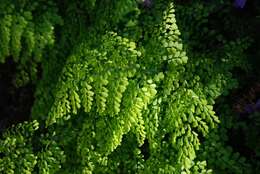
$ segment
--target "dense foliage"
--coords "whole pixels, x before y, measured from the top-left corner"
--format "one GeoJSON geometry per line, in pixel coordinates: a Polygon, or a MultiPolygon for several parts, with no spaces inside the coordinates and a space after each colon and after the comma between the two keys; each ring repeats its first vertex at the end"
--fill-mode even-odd
{"type": "Polygon", "coordinates": [[[191,2],[182,2],[171,0],[99,0],[72,1],[68,0],[57,1],[51,0],[14,0],[8,1],[0,0],[0,60],[3,64],[8,58],[17,63],[18,69],[16,76],[15,85],[19,87],[29,83],[36,84],[35,98],[30,120],[11,127],[3,132],[0,142],[0,172],[8,174],[25,173],[60,174],[95,173],[167,173],[186,174],[231,173],[260,173],[260,142],[255,140],[259,137],[259,111],[248,114],[246,123],[232,108],[231,91],[243,84],[236,70],[249,74],[256,71],[257,63],[252,66],[252,55],[247,52],[255,53],[252,45],[257,42],[257,36],[253,34],[254,28],[249,26],[255,19],[247,20],[247,16],[242,14],[243,10],[236,10],[231,1],[210,1],[198,0],[191,2]],[[254,156],[246,156],[229,143],[229,132],[239,130],[245,133],[246,146],[254,150],[254,156]]]}

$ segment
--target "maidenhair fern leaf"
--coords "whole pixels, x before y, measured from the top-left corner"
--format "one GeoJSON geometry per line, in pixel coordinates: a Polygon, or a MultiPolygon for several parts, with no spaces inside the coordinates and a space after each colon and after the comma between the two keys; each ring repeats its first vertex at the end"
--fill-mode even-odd
{"type": "Polygon", "coordinates": [[[0,44],[0,61],[1,63],[5,62],[5,58],[10,55],[10,51],[9,46],[11,36],[11,32],[10,28],[12,24],[12,16],[10,15],[5,15],[5,17],[0,20],[0,44]]]}

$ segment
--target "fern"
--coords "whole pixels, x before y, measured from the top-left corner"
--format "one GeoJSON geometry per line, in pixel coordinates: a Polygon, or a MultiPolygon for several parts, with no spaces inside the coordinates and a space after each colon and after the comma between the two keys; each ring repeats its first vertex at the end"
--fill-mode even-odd
{"type": "Polygon", "coordinates": [[[1,2],[2,6],[1,11],[3,17],[0,18],[1,22],[1,51],[0,58],[3,64],[8,57],[12,57],[15,62],[19,62],[19,66],[21,70],[20,76],[17,80],[17,86],[21,86],[29,82],[27,79],[36,80],[37,67],[36,69],[35,66],[37,62],[41,61],[42,55],[45,48],[54,44],[54,25],[62,23],[61,18],[57,14],[55,10],[55,5],[49,3],[50,10],[44,12],[38,16],[32,15],[37,8],[41,8],[41,3],[33,3],[27,9],[25,4],[31,3],[26,1],[25,0],[24,5],[19,4],[19,2],[12,3],[6,2],[1,2]],[[33,65],[34,69],[29,71],[30,66],[27,65],[28,63],[33,65]],[[30,78],[31,75],[35,78],[30,78]]]}
{"type": "Polygon", "coordinates": [[[14,128],[7,130],[0,142],[0,152],[5,154],[0,157],[0,171],[8,173],[123,173],[178,173],[187,174],[229,172],[238,173],[244,171],[251,172],[251,168],[241,155],[228,148],[220,137],[225,135],[222,121],[214,109],[217,99],[223,95],[228,95],[231,89],[237,87],[238,83],[231,72],[236,66],[248,72],[251,68],[247,61],[245,53],[251,42],[249,37],[228,38],[222,31],[217,30],[213,32],[208,19],[218,8],[231,5],[227,2],[217,1],[206,7],[206,2],[197,1],[190,6],[176,5],[175,1],[151,1],[149,7],[142,1],[121,0],[117,1],[104,0],[100,1],[91,0],[77,1],[41,1],[33,3],[29,1],[2,2],[0,23],[0,59],[3,63],[8,57],[17,62],[20,73],[16,82],[18,86],[33,80],[37,86],[35,94],[36,100],[32,109],[32,121],[19,124],[14,128]],[[38,64],[42,69],[42,78],[37,81],[38,64]],[[205,40],[209,39],[209,44],[204,44],[205,40]],[[218,37],[217,41],[212,39],[218,37]]]}

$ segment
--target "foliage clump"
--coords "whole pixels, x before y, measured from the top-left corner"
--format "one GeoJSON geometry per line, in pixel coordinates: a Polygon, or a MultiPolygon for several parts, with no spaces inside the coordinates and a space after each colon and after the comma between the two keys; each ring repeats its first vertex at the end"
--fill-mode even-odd
{"type": "Polygon", "coordinates": [[[226,146],[227,138],[224,137],[228,128],[222,115],[231,114],[226,112],[217,113],[214,108],[219,97],[228,95],[230,90],[238,86],[238,82],[232,73],[234,68],[240,68],[248,72],[250,68],[245,52],[253,40],[246,36],[230,38],[221,30],[213,29],[209,18],[219,6],[226,7],[231,4],[218,1],[206,6],[206,2],[197,1],[189,7],[169,0],[150,1],[148,6],[141,1],[122,0],[114,1],[107,0],[99,1],[92,0],[78,1],[47,1],[46,9],[40,10],[38,6],[46,4],[42,1],[28,5],[29,1],[23,1],[24,5],[18,1],[3,2],[0,29],[0,40],[4,42],[0,47],[0,58],[3,62],[8,58],[12,58],[26,71],[28,62],[36,65],[40,62],[42,69],[42,77],[37,83],[36,100],[32,109],[32,121],[19,124],[5,131],[0,142],[0,171],[4,173],[117,173],[180,173],[184,174],[235,173],[254,172],[250,163],[239,153],[226,146]],[[64,23],[62,28],[56,25],[64,23]]]}

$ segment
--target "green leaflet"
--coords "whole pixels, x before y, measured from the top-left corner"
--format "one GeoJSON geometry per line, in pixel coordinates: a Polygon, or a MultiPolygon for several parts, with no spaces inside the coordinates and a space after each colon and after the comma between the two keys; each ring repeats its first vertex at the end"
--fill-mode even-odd
{"type": "Polygon", "coordinates": [[[94,98],[93,99],[94,93],[92,90],[92,86],[91,86],[86,82],[82,82],[81,90],[80,91],[82,104],[84,108],[85,113],[86,112],[90,112],[90,110],[91,110],[94,98]]]}

